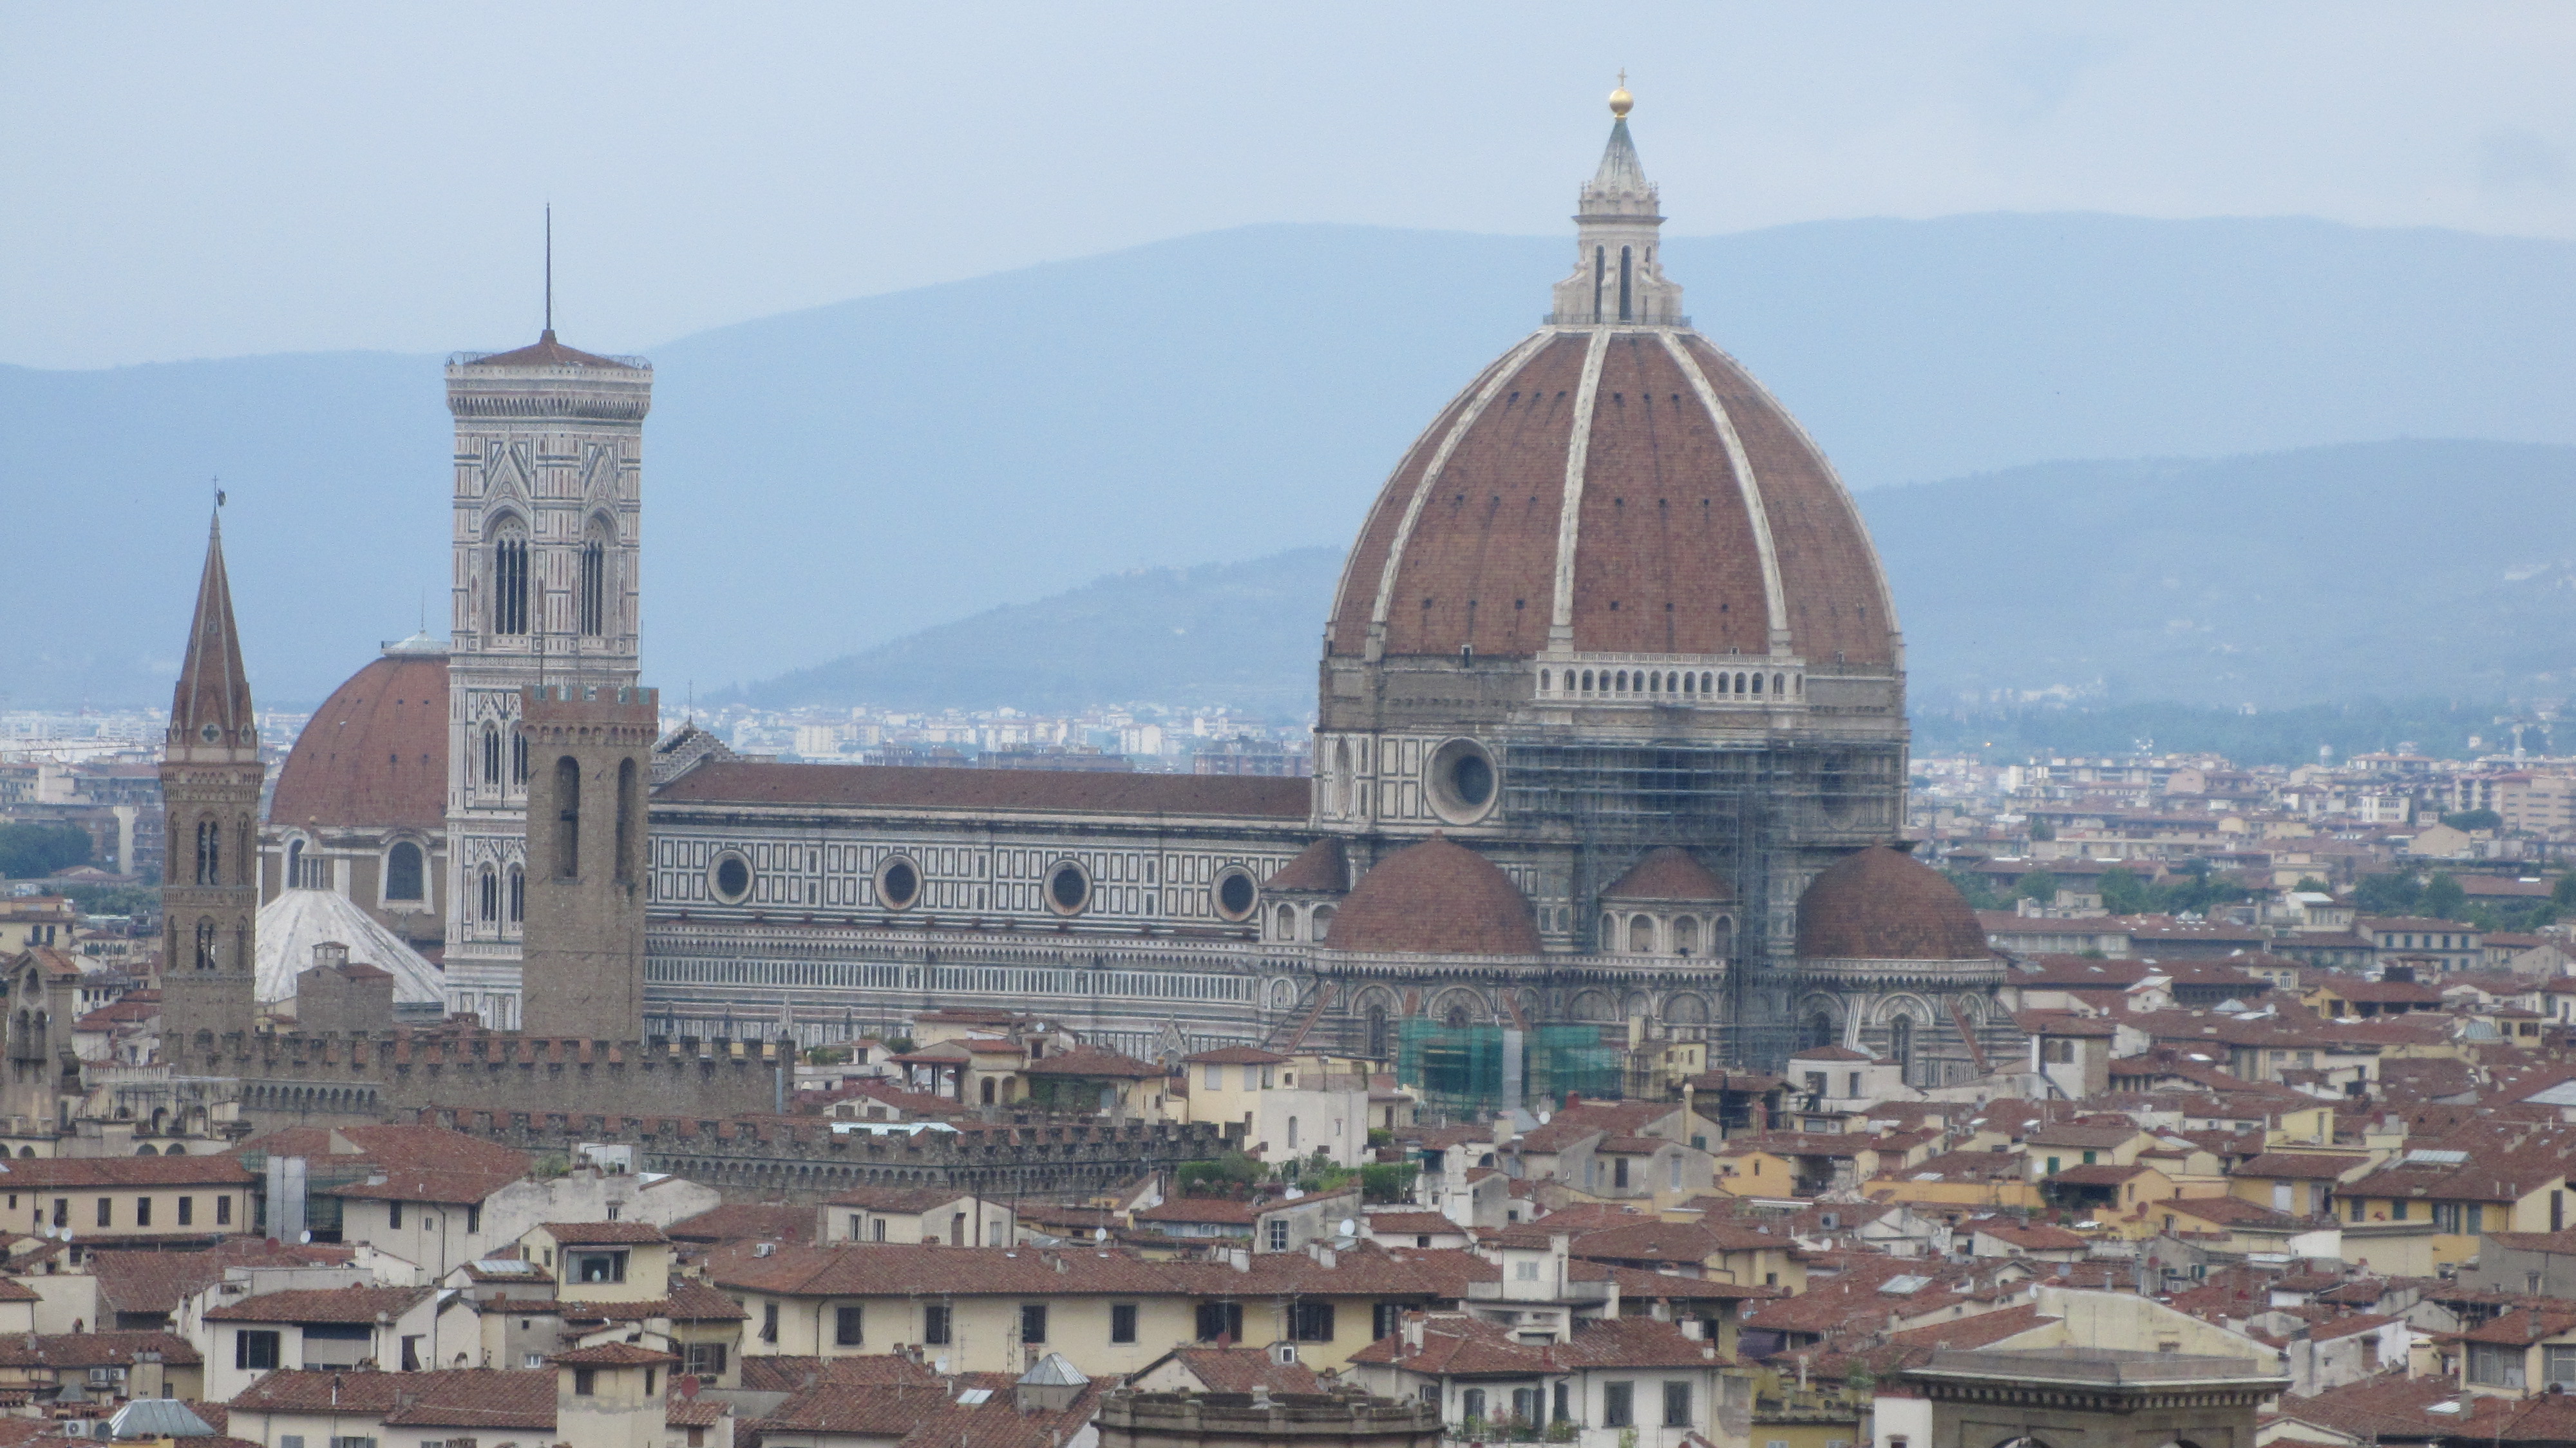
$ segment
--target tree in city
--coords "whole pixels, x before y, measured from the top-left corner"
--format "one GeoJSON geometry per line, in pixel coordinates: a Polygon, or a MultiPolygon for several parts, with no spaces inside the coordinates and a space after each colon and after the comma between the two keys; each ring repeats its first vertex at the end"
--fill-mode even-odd
{"type": "Polygon", "coordinates": [[[2058,891],[2058,883],[2053,873],[2042,870],[2033,870],[2022,875],[2015,883],[2014,894],[2016,898],[2030,900],[2045,906],[2054,902],[2058,891]]]}
{"type": "Polygon", "coordinates": [[[93,845],[87,832],[75,826],[32,823],[0,824],[0,878],[37,878],[91,862],[93,845]]]}
{"type": "Polygon", "coordinates": [[[2114,867],[2102,873],[2097,888],[2105,908],[2115,915],[2132,915],[2148,912],[2148,887],[2136,873],[2124,867],[2114,867]]]}
{"type": "Polygon", "coordinates": [[[2441,823],[2455,829],[2466,831],[2493,830],[2500,828],[2503,823],[2502,817],[2495,810],[2484,808],[2441,815],[2441,823]]]}
{"type": "Polygon", "coordinates": [[[2418,899],[2417,911],[2427,917],[2445,920],[2460,920],[2467,904],[2465,891],[2449,873],[2438,873],[2425,885],[2418,899]]]}
{"type": "Polygon", "coordinates": [[[1967,901],[1973,910],[2002,910],[2010,907],[2010,898],[1999,894],[1984,877],[1972,871],[1945,868],[1942,872],[1967,901]]]}
{"type": "Polygon", "coordinates": [[[2353,901],[2362,914],[2375,916],[2403,916],[2417,914],[2425,887],[2418,873],[2409,867],[2397,871],[2362,875],[2356,885],[2353,901]]]}

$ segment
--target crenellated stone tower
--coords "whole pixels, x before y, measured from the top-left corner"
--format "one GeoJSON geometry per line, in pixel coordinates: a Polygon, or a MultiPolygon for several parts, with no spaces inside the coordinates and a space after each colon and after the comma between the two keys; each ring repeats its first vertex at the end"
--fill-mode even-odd
{"type": "Polygon", "coordinates": [[[642,1031],[648,841],[646,803],[659,716],[656,689],[555,684],[527,688],[519,702],[520,730],[531,763],[527,794],[527,901],[522,971],[526,1033],[534,1036],[632,1040],[642,1031]]]}
{"type": "Polygon", "coordinates": [[[218,520],[212,523],[184,663],[176,686],[160,772],[168,847],[162,902],[165,921],[162,964],[165,1022],[172,1033],[203,1039],[256,1028],[255,941],[259,812],[263,780],[258,733],[231,601],[218,520]]]}
{"type": "Polygon", "coordinates": [[[531,768],[518,716],[524,690],[553,681],[630,691],[638,671],[641,427],[650,405],[652,371],[645,359],[601,357],[561,345],[550,325],[536,344],[499,354],[458,354],[447,367],[447,394],[455,428],[447,818],[449,879],[444,962],[451,1010],[478,1012],[495,1029],[520,1026],[522,931],[530,913],[525,839],[531,768]]]}

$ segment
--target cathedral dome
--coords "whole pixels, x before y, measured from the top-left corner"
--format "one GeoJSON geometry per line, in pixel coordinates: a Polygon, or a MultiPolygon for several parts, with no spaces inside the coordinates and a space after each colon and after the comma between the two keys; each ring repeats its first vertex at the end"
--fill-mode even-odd
{"type": "Polygon", "coordinates": [[[271,824],[281,827],[408,829],[434,833],[445,829],[449,692],[446,650],[433,641],[417,638],[393,644],[338,688],[306,724],[278,775],[269,814],[271,824]]]}
{"type": "Polygon", "coordinates": [[[1779,656],[1893,671],[1901,660],[1890,594],[1865,526],[1833,468],[1795,420],[1740,364],[1695,331],[1679,312],[1680,288],[1660,273],[1656,189],[1645,179],[1622,117],[1580,206],[1578,269],[1556,288],[1549,324],[1489,366],[1434,418],[1388,479],[1347,561],[1328,628],[1328,657],[1779,656]]]}
{"type": "Polygon", "coordinates": [[[1960,892],[1939,873],[1901,850],[1872,845],[1842,858],[1816,876],[1799,900],[1796,955],[1803,960],[1984,961],[1994,956],[1974,912],[1960,892]]]}
{"type": "Polygon", "coordinates": [[[1503,871],[1479,853],[1437,835],[1388,856],[1367,872],[1348,896],[1331,928],[1331,948],[1349,952],[1448,955],[1537,955],[1541,948],[1528,900],[1503,871]]]}
{"type": "Polygon", "coordinates": [[[1734,900],[1734,890],[1684,849],[1667,845],[1650,851],[1600,895],[1603,900],[1707,903],[1720,903],[1734,900]]]}

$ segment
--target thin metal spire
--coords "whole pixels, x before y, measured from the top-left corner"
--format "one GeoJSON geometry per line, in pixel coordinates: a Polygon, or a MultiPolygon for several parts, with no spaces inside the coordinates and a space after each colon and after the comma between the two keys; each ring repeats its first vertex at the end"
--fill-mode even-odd
{"type": "Polygon", "coordinates": [[[549,200],[545,207],[544,272],[544,332],[548,337],[552,336],[551,205],[549,200]]]}

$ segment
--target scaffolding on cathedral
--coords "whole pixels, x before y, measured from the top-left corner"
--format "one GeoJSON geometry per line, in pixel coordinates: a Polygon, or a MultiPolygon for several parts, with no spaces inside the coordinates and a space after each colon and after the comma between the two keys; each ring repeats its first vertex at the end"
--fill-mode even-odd
{"type": "Polygon", "coordinates": [[[1560,1107],[1570,1093],[1590,1099],[1616,1099],[1624,1076],[1621,1048],[1604,1042],[1598,1025],[1542,1025],[1524,1031],[1493,1024],[1445,1025],[1420,1016],[1402,1022],[1397,1055],[1398,1082],[1420,1094],[1422,1110],[1456,1121],[1477,1120],[1513,1107],[1544,1108],[1560,1107]]]}
{"type": "MultiPolygon", "coordinates": [[[[1884,840],[1899,828],[1903,746],[1875,740],[1780,740],[1717,746],[1676,743],[1560,744],[1530,737],[1507,742],[1506,797],[1513,819],[1577,841],[1575,898],[1585,898],[1644,847],[1675,844],[1731,864],[1742,893],[1737,937],[1744,961],[1785,960],[1793,946],[1794,920],[1773,909],[1770,854],[1783,841],[1835,842],[1847,847],[1884,840]]],[[[1785,1014],[1755,1009],[1755,997],[1775,983],[1756,969],[1731,971],[1725,1019],[1710,1032],[1724,1059],[1761,1069],[1774,1068],[1796,1046],[1795,1027],[1785,1014]]]]}

